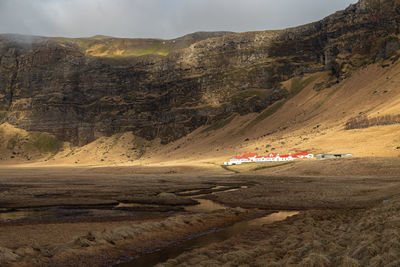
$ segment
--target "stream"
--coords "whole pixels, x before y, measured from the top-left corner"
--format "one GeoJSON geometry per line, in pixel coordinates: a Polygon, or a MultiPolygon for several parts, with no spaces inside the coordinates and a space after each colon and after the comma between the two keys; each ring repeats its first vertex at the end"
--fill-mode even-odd
{"type": "MultiPolygon", "coordinates": [[[[250,230],[254,230],[259,228],[266,224],[282,221],[287,218],[298,214],[300,212],[292,211],[280,211],[263,217],[239,222],[229,227],[221,229],[215,229],[192,238],[167,248],[158,250],[138,256],[124,263],[118,263],[114,266],[121,267],[133,267],[137,266],[144,267],[151,267],[177,257],[183,253],[188,251],[207,246],[211,244],[224,241],[236,235],[250,230]]],[[[211,200],[200,198],[208,194],[189,196],[199,202],[199,204],[185,207],[186,212],[209,212],[228,208],[228,207],[211,200]]],[[[243,187],[212,192],[211,194],[216,194],[224,192],[231,192],[247,188],[247,186],[241,186],[243,187]]],[[[211,189],[214,190],[224,189],[220,185],[211,189]]],[[[197,193],[198,191],[194,190],[183,192],[184,193],[197,193]]]]}
{"type": "Polygon", "coordinates": [[[209,232],[203,235],[190,239],[171,247],[142,255],[128,262],[114,265],[120,267],[149,267],[177,257],[183,253],[195,249],[207,246],[213,243],[224,241],[238,234],[259,228],[265,224],[270,224],[275,222],[282,221],[291,216],[298,214],[298,212],[281,211],[281,212],[274,213],[267,216],[251,220],[239,222],[230,227],[225,228],[219,231],[215,230],[209,232]]]}
{"type": "MultiPolygon", "coordinates": [[[[123,267],[134,266],[146,267],[155,265],[176,257],[185,252],[198,248],[204,247],[217,242],[221,242],[241,233],[259,228],[263,225],[285,220],[285,219],[299,213],[294,211],[280,211],[263,217],[239,222],[229,227],[221,229],[213,229],[208,232],[200,234],[168,248],[155,251],[135,257],[124,263],[117,263],[115,266],[123,267]]],[[[75,217],[118,216],[137,213],[139,211],[132,211],[118,210],[118,208],[129,207],[144,207],[153,205],[129,203],[130,204],[121,203],[109,209],[79,209],[59,208],[55,207],[51,208],[46,208],[15,210],[11,211],[4,209],[0,209],[0,222],[12,222],[28,220],[39,220],[51,218],[70,217],[75,217]]],[[[212,192],[205,194],[200,194],[200,190],[190,190],[179,193],[184,194],[193,194],[187,197],[195,200],[200,204],[185,206],[184,208],[186,212],[201,213],[230,208],[212,200],[204,199],[205,195],[216,194],[235,191],[248,188],[247,186],[243,186],[235,188],[227,186],[216,186],[211,188],[212,192]]]]}
{"type": "MultiPolygon", "coordinates": [[[[120,204],[106,208],[74,208],[48,207],[38,208],[16,209],[8,209],[0,208],[0,223],[9,222],[39,221],[45,219],[51,219],[85,217],[99,217],[120,216],[124,216],[147,212],[149,213],[152,211],[144,211],[139,208],[153,208],[157,211],[163,205],[151,204],[127,203],[118,203],[120,204]],[[122,208],[133,208],[133,210],[125,209],[122,208]],[[134,210],[135,207],[139,210],[134,210]]],[[[242,186],[239,188],[231,188],[228,186],[216,186],[209,189],[214,191],[208,194],[200,194],[189,196],[199,202],[199,204],[191,206],[185,206],[184,209],[189,212],[207,212],[225,208],[227,207],[213,201],[205,199],[201,199],[201,197],[211,194],[216,194],[222,192],[233,192],[238,190],[247,188],[247,186],[242,186]]],[[[180,193],[187,194],[195,194],[201,191],[199,190],[188,190],[180,193]]]]}

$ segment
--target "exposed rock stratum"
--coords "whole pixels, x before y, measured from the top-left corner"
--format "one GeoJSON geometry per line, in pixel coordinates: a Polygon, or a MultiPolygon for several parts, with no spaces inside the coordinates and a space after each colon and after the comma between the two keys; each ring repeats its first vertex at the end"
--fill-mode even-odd
{"type": "Polygon", "coordinates": [[[152,140],[158,138],[165,144],[186,135],[201,126],[238,114],[242,115],[263,110],[277,101],[290,98],[292,93],[280,86],[282,82],[297,76],[327,70],[331,72],[331,79],[321,86],[328,87],[351,75],[353,71],[365,65],[397,56],[399,47],[400,0],[362,1],[317,22],[287,30],[238,33],[219,32],[213,33],[197,33],[172,40],[140,39],[123,39],[101,36],[76,39],[5,35],[0,35],[0,122],[7,122],[22,129],[49,133],[64,141],[69,141],[77,145],[84,145],[102,136],[108,136],[118,132],[130,131],[137,136],[152,140]]]}

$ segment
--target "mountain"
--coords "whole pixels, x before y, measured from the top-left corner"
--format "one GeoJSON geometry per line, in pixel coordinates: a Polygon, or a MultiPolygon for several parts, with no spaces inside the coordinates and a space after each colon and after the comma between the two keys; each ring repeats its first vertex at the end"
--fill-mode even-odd
{"type": "MultiPolygon", "coordinates": [[[[400,56],[399,24],[400,20],[400,0],[362,0],[318,22],[284,30],[237,33],[222,32],[210,33],[196,33],[172,40],[146,39],[125,39],[102,36],[87,38],[55,38],[8,35],[0,35],[0,122],[31,132],[43,132],[53,135],[59,140],[82,146],[101,138],[124,132],[130,132],[135,136],[149,142],[156,140],[165,145],[183,138],[199,129],[204,132],[217,131],[249,116],[255,120],[250,124],[242,122],[247,127],[231,138],[242,138],[250,129],[259,127],[258,123],[274,125],[264,136],[288,127],[282,118],[279,123],[266,122],[267,118],[274,115],[299,97],[304,89],[309,88],[310,97],[315,99],[341,86],[368,66],[377,65],[386,70],[394,68],[400,56]]],[[[298,108],[292,107],[286,109],[286,114],[298,108]]],[[[350,114],[340,117],[347,120],[350,114]]],[[[313,117],[323,116],[323,111],[313,117]]],[[[399,97],[393,94],[390,99],[399,97]]],[[[326,106],[322,99],[320,105],[326,106]]]]}

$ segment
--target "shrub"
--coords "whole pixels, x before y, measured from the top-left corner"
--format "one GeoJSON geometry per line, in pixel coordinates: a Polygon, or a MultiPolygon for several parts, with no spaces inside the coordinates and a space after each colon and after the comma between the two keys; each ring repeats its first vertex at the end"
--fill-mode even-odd
{"type": "Polygon", "coordinates": [[[9,139],[7,143],[7,149],[10,149],[11,150],[15,148],[19,141],[21,137],[20,134],[16,133],[18,134],[16,134],[9,139]]]}
{"type": "Polygon", "coordinates": [[[61,149],[63,145],[61,141],[58,140],[58,139],[51,135],[46,133],[34,133],[32,137],[32,141],[28,143],[27,144],[28,148],[32,148],[36,149],[42,153],[51,153],[55,154],[56,153],[61,149]]]}
{"type": "Polygon", "coordinates": [[[346,130],[356,129],[369,128],[367,127],[378,126],[387,125],[400,124],[400,114],[396,115],[391,115],[379,116],[370,118],[365,115],[363,115],[351,118],[346,122],[345,127],[346,130]]]}

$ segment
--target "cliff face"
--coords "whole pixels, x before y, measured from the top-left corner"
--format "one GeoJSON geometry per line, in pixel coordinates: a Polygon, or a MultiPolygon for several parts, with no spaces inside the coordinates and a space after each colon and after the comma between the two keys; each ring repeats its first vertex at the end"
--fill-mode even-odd
{"type": "Polygon", "coordinates": [[[316,23],[280,31],[253,32],[236,34],[225,33],[211,34],[203,33],[169,41],[105,38],[97,37],[93,39],[63,39],[4,35],[0,36],[0,121],[6,121],[25,130],[53,133],[60,139],[79,145],[85,144],[101,136],[123,131],[131,131],[136,135],[149,139],[160,138],[164,144],[175,140],[203,125],[228,117],[235,113],[243,114],[260,111],[279,100],[290,97],[291,93],[281,88],[281,82],[293,77],[323,70],[331,70],[332,78],[320,87],[328,86],[347,77],[358,67],[383,59],[398,60],[400,10],[398,1],[377,1],[365,0],[316,23]]]}

